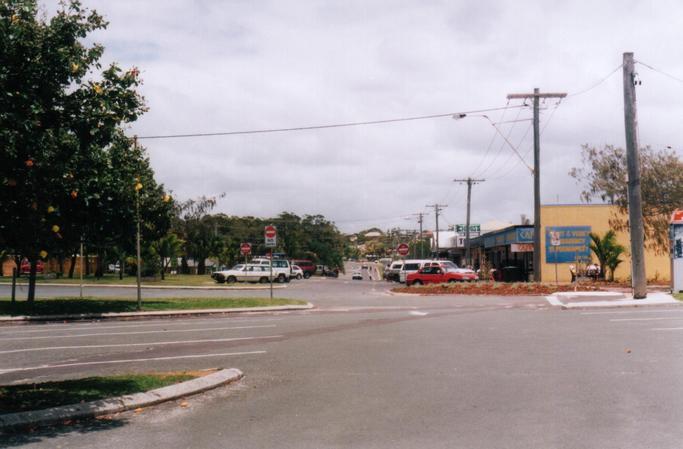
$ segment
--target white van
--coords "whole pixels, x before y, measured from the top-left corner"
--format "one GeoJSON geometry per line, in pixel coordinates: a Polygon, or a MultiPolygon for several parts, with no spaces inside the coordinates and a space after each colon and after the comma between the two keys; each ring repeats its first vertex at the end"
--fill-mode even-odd
{"type": "MultiPolygon", "coordinates": [[[[273,279],[281,283],[289,282],[292,276],[291,271],[291,266],[288,260],[284,259],[273,259],[273,279]]],[[[251,264],[266,266],[270,271],[270,262],[271,262],[269,258],[255,258],[250,261],[251,264]]]]}
{"type": "Polygon", "coordinates": [[[429,264],[433,261],[426,259],[410,259],[404,261],[399,274],[399,283],[405,283],[407,275],[411,273],[415,273],[428,264],[429,264]]]}

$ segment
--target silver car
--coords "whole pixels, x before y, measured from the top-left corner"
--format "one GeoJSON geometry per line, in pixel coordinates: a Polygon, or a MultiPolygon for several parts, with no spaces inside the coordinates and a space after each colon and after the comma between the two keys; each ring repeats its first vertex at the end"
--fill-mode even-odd
{"type": "Polygon", "coordinates": [[[218,271],[211,276],[219,283],[252,282],[268,283],[270,280],[270,272],[269,267],[253,264],[239,264],[228,270],[218,271]]]}

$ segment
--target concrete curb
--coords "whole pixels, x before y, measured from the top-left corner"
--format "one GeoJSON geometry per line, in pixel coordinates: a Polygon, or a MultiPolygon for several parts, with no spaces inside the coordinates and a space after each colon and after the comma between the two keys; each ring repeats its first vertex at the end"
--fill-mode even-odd
{"type": "Polygon", "coordinates": [[[564,309],[612,308],[625,307],[637,307],[663,305],[681,305],[672,295],[661,292],[650,292],[646,299],[633,299],[631,296],[616,292],[583,292],[583,295],[578,292],[563,292],[567,294],[555,294],[546,296],[546,299],[551,305],[560,307],[564,309]],[[582,297],[593,297],[614,298],[610,300],[582,301],[578,302],[563,302],[560,298],[569,299],[573,298],[576,299],[582,297]],[[603,293],[597,296],[596,293],[603,293]]]}
{"type": "MultiPolygon", "coordinates": [[[[250,290],[268,290],[271,286],[221,286],[217,284],[214,286],[198,286],[180,285],[176,286],[168,285],[158,285],[142,284],[141,289],[162,289],[197,290],[225,290],[229,291],[250,290]]],[[[113,284],[90,284],[84,283],[82,288],[138,288],[135,284],[131,285],[113,284]]],[[[41,286],[54,287],[64,287],[79,288],[81,284],[75,283],[45,283],[41,282],[36,284],[37,287],[41,286]]],[[[273,289],[285,289],[288,285],[273,285],[273,289]]],[[[17,286],[27,287],[28,283],[16,283],[17,286]]],[[[0,285],[6,285],[10,286],[11,284],[7,282],[0,282],[0,285]]]]}
{"type": "Polygon", "coordinates": [[[240,379],[244,376],[239,369],[226,369],[198,378],[161,388],[144,392],[81,404],[68,405],[41,410],[0,415],[0,430],[33,426],[41,426],[58,423],[67,420],[82,419],[117,413],[129,410],[158,404],[167,401],[203,392],[240,379]]]}
{"type": "Polygon", "coordinates": [[[0,324],[5,323],[40,321],[73,320],[102,319],[110,319],[140,317],[164,317],[187,316],[195,316],[217,314],[225,314],[255,312],[288,311],[299,310],[308,310],[316,307],[310,302],[304,305],[294,305],[255,307],[233,308],[203,309],[172,310],[164,311],[136,312],[117,312],[81,314],[46,315],[28,316],[22,316],[0,317],[0,324]]]}

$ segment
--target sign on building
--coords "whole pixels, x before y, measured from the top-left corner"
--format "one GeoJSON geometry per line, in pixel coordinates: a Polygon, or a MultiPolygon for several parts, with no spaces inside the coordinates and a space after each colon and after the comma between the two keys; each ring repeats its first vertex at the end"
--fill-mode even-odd
{"type": "MultiPolygon", "coordinates": [[[[477,236],[480,234],[480,224],[470,224],[470,236],[474,235],[477,236]]],[[[455,227],[455,231],[459,233],[465,233],[466,225],[464,224],[456,224],[455,227]]]]}
{"type": "Polygon", "coordinates": [[[545,227],[545,249],[546,263],[575,263],[578,261],[585,261],[591,258],[590,241],[591,226],[566,226],[564,227],[545,227]]]}

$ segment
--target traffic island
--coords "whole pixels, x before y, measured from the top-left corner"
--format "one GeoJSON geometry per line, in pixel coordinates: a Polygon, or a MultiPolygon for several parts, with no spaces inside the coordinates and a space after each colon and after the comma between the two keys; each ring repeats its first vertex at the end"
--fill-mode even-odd
{"type": "Polygon", "coordinates": [[[67,320],[174,316],[280,311],[310,309],[314,305],[302,300],[283,298],[198,298],[194,297],[182,298],[152,298],[143,300],[141,310],[137,310],[137,300],[129,298],[98,298],[86,297],[82,298],[62,297],[47,299],[37,299],[31,304],[25,301],[12,302],[7,298],[0,299],[0,322],[67,320]]]}
{"type": "Polygon", "coordinates": [[[468,295],[519,296],[544,296],[559,292],[572,292],[576,291],[587,292],[594,292],[603,290],[599,287],[581,284],[575,285],[568,284],[530,283],[521,282],[515,283],[481,282],[459,282],[455,283],[433,284],[393,288],[391,292],[402,294],[427,295],[468,295]]]}
{"type": "Polygon", "coordinates": [[[37,384],[0,386],[0,430],[4,432],[98,417],[149,406],[203,392],[241,379],[244,375],[239,369],[228,369],[165,373],[154,373],[98,377],[37,384]]]}

